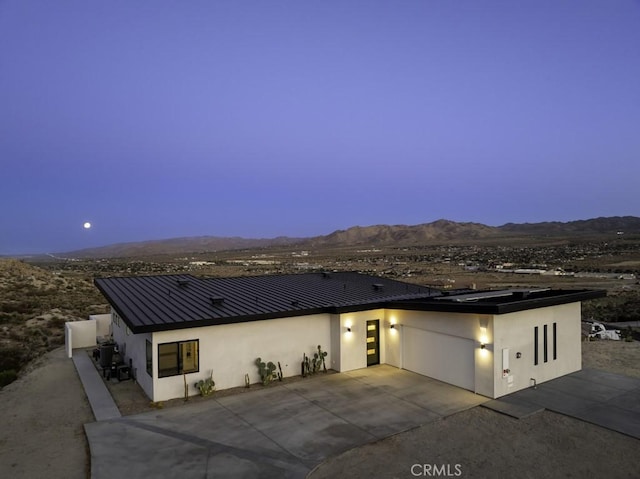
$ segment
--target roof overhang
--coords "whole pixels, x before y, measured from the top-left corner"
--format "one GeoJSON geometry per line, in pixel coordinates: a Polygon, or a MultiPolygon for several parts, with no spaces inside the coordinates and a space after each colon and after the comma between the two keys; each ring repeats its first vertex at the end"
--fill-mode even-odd
{"type": "Polygon", "coordinates": [[[400,301],[391,303],[386,307],[393,309],[424,311],[451,312],[474,314],[488,314],[492,315],[512,313],[527,310],[585,301],[605,297],[606,290],[548,290],[547,294],[537,297],[533,295],[512,300],[509,296],[496,296],[488,300],[466,301],[456,301],[454,296],[448,301],[443,297],[426,300],[400,301]]]}

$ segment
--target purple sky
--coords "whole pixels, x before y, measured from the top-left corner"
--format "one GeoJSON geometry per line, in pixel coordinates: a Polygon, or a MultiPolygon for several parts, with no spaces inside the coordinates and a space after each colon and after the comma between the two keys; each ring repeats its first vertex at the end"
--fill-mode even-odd
{"type": "Polygon", "coordinates": [[[62,1],[0,0],[0,254],[62,251],[119,242],[201,235],[259,237],[319,235],[356,225],[425,223],[441,218],[498,225],[508,222],[566,221],[601,216],[639,215],[640,143],[640,2],[631,0],[513,0],[295,1],[62,1]],[[81,226],[86,220],[94,224],[89,231],[81,226]]]}

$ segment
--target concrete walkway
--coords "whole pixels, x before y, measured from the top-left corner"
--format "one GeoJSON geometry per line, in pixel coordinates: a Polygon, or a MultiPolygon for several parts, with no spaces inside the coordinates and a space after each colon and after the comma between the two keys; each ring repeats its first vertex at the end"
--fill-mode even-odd
{"type": "Polygon", "coordinates": [[[483,406],[518,418],[525,417],[544,409],[559,413],[640,439],[640,379],[591,369],[585,369],[538,385],[536,389],[532,388],[522,390],[505,397],[485,403],[483,406]]]}
{"type": "Polygon", "coordinates": [[[92,360],[84,349],[77,349],[73,351],[72,359],[78,373],[91,407],[96,421],[103,421],[121,417],[121,415],[112,397],[92,360]]]}
{"type": "Polygon", "coordinates": [[[316,466],[327,458],[351,449],[419,426],[476,406],[488,399],[450,385],[413,373],[384,365],[350,372],[317,377],[292,383],[236,395],[217,398],[193,404],[84,425],[91,451],[91,470],[93,479],[120,477],[132,478],[167,477],[167,472],[185,478],[219,477],[232,478],[303,478],[316,466]]]}

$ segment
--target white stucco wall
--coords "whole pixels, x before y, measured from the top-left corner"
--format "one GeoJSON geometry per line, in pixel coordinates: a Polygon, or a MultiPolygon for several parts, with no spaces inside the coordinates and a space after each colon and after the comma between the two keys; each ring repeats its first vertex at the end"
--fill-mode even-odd
{"type": "Polygon", "coordinates": [[[97,337],[106,337],[110,335],[111,314],[102,314],[100,315],[90,315],[88,320],[84,321],[65,322],[65,350],[68,357],[72,357],[72,349],[89,348],[97,345],[97,337]]]}
{"type": "Polygon", "coordinates": [[[96,337],[106,338],[110,336],[112,332],[111,327],[111,314],[108,313],[106,314],[89,315],[89,320],[96,321],[96,337]]]}
{"type": "Polygon", "coordinates": [[[366,339],[367,335],[366,324],[368,320],[379,320],[380,330],[379,340],[380,344],[380,364],[385,362],[385,313],[384,309],[373,310],[336,315],[331,322],[333,343],[332,345],[333,353],[331,367],[337,371],[343,372],[367,367],[367,346],[366,339]],[[351,333],[346,329],[350,327],[351,333]]]}
{"type": "Polygon", "coordinates": [[[122,320],[118,318],[116,312],[112,309],[111,316],[111,327],[113,339],[118,346],[120,357],[126,365],[129,365],[131,359],[132,376],[140,385],[147,395],[151,398],[153,397],[153,382],[151,377],[146,373],[146,339],[151,340],[151,333],[133,334],[122,320]]]}
{"type": "MultiPolygon", "coordinates": [[[[265,362],[281,363],[282,370],[285,377],[300,375],[303,353],[312,356],[319,344],[328,354],[326,360],[327,368],[331,367],[332,362],[331,339],[331,319],[329,314],[321,314],[298,317],[267,320],[153,333],[154,376],[152,394],[145,390],[155,402],[184,396],[184,382],[182,375],[163,378],[157,378],[157,348],[158,344],[199,339],[199,372],[186,375],[190,393],[194,395],[198,393],[194,385],[196,381],[207,378],[212,371],[216,389],[226,389],[244,385],[244,376],[248,373],[252,384],[260,381],[255,361],[259,357],[265,362]]],[[[144,344],[136,349],[145,354],[144,344]]],[[[140,377],[147,373],[138,372],[140,377]]]]}
{"type": "MultiPolygon", "coordinates": [[[[124,342],[125,346],[124,350],[124,354],[121,354],[125,364],[129,365],[129,360],[131,360],[132,374],[135,379],[149,396],[152,397],[153,381],[152,377],[146,372],[146,340],[152,341],[152,337],[151,333],[135,334],[126,335],[126,329],[125,331],[124,342]]],[[[118,343],[122,350],[122,342],[118,343]]]]}
{"type": "MultiPolygon", "coordinates": [[[[438,362],[434,367],[453,370],[462,357],[472,370],[473,386],[469,389],[488,397],[499,397],[530,386],[532,377],[539,383],[579,370],[581,365],[580,320],[580,302],[495,316],[473,314],[388,310],[382,309],[336,315],[322,314],[135,335],[129,333],[123,322],[113,325],[114,340],[124,349],[125,362],[131,357],[141,387],[156,402],[184,396],[183,375],[157,379],[157,362],[158,344],[199,339],[199,372],[186,375],[190,395],[197,394],[194,384],[197,380],[204,379],[212,372],[218,390],[244,385],[244,375],[248,373],[252,384],[260,381],[255,361],[258,356],[265,362],[280,362],[285,377],[300,375],[303,352],[311,357],[319,344],[327,352],[326,367],[342,372],[367,367],[366,321],[380,320],[380,362],[403,368],[403,335],[425,331],[432,335],[419,334],[428,339],[423,357],[438,362]],[[535,325],[539,327],[539,365],[533,366],[533,333],[535,325]],[[146,339],[152,342],[153,378],[146,373],[146,339]],[[543,361],[543,327],[548,324],[548,361],[543,361]],[[552,324],[556,323],[558,358],[553,360],[552,324]],[[503,378],[503,349],[508,349],[509,374],[503,378]],[[427,352],[437,350],[442,342],[447,344],[441,358],[427,352]],[[519,351],[522,358],[515,358],[519,351]]],[[[461,372],[467,375],[470,369],[462,367],[461,372]]],[[[446,374],[438,378],[447,381],[446,374]]]]}
{"type": "Polygon", "coordinates": [[[73,349],[92,347],[96,345],[96,321],[79,321],[75,322],[65,322],[65,349],[68,357],[72,357],[72,353],[73,349]]]}
{"type": "Polygon", "coordinates": [[[499,397],[531,386],[534,378],[538,384],[576,371],[581,370],[581,347],[580,302],[562,305],[542,308],[495,316],[494,320],[495,336],[494,340],[495,358],[494,366],[495,384],[493,397],[499,397]],[[502,349],[508,349],[509,373],[503,379],[502,362],[502,349]],[[548,326],[547,336],[548,340],[548,353],[547,362],[544,362],[543,351],[544,324],[548,326]],[[538,365],[534,365],[534,329],[538,326],[538,365]],[[553,322],[556,322],[557,360],[553,359],[553,322]],[[521,357],[517,358],[517,352],[521,352],[521,357]]]}

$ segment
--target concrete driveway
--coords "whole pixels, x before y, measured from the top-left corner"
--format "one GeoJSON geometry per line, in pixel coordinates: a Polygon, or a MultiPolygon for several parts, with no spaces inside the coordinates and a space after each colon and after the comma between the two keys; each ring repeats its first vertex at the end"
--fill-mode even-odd
{"type": "Polygon", "coordinates": [[[302,478],[325,459],[355,447],[405,431],[486,402],[486,398],[420,375],[385,365],[381,365],[347,373],[334,374],[274,387],[154,412],[97,422],[85,425],[91,451],[92,479],[119,477],[136,478],[160,477],[302,478]]]}
{"type": "Polygon", "coordinates": [[[535,388],[525,389],[499,399],[486,402],[483,406],[518,418],[522,418],[542,410],[546,409],[594,424],[640,439],[640,379],[592,369],[584,369],[580,371],[540,384],[535,388]]]}

